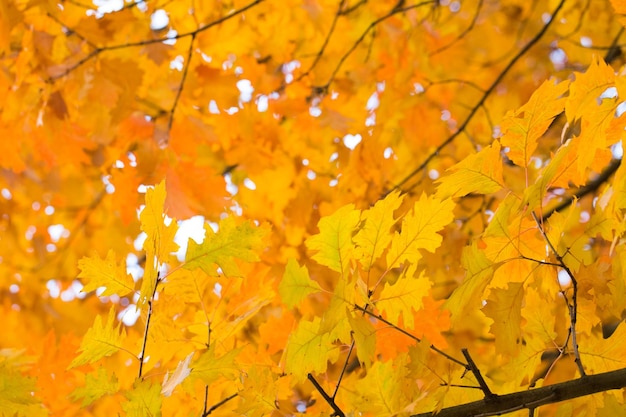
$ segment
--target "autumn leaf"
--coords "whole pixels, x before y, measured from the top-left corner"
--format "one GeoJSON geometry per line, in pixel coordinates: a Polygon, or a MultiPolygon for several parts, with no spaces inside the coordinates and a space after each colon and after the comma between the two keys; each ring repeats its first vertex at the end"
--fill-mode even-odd
{"type": "Polygon", "coordinates": [[[224,275],[231,277],[240,277],[241,273],[235,259],[251,262],[258,261],[259,257],[257,253],[264,245],[263,238],[267,233],[267,229],[253,226],[250,222],[237,223],[233,217],[228,217],[220,222],[218,231],[214,232],[209,225],[205,224],[205,230],[206,236],[202,244],[198,244],[193,239],[189,240],[185,261],[185,268],[192,270],[199,267],[210,276],[219,276],[218,267],[224,275]]]}
{"type": "Polygon", "coordinates": [[[413,313],[423,307],[422,298],[428,295],[431,284],[430,280],[425,275],[423,270],[418,277],[415,277],[416,265],[411,264],[398,279],[393,285],[386,283],[376,303],[377,308],[386,313],[387,318],[396,324],[401,314],[403,318],[404,326],[409,329],[414,328],[413,313]]]}
{"type": "Polygon", "coordinates": [[[106,259],[102,259],[96,254],[91,257],[85,257],[79,261],[78,265],[81,271],[77,277],[85,279],[85,283],[82,291],[87,292],[93,291],[101,287],[106,287],[101,296],[107,296],[115,294],[122,296],[134,290],[134,281],[131,275],[126,272],[126,266],[123,264],[117,264],[113,250],[109,250],[107,254],[106,259]]]}
{"type": "Polygon", "coordinates": [[[403,199],[399,192],[391,192],[384,199],[380,200],[371,208],[362,212],[361,219],[364,223],[352,240],[356,246],[356,255],[365,271],[369,270],[374,262],[379,258],[391,242],[392,236],[390,232],[391,227],[395,224],[394,213],[399,207],[403,199]]]}
{"type": "Polygon", "coordinates": [[[166,374],[163,381],[162,386],[161,394],[167,397],[171,396],[174,389],[184,381],[188,377],[191,372],[191,368],[189,366],[190,362],[194,355],[194,352],[191,352],[183,361],[179,361],[179,362],[175,370],[171,374],[167,373],[166,374]]]}
{"type": "Polygon", "coordinates": [[[31,394],[36,391],[35,380],[24,376],[6,359],[0,361],[0,385],[2,388],[0,391],[0,408],[2,415],[24,417],[31,416],[42,416],[47,415],[40,405],[38,400],[31,394]]]}
{"type": "Polygon", "coordinates": [[[141,230],[145,232],[147,236],[142,247],[148,252],[153,253],[160,262],[165,262],[170,254],[178,250],[178,245],[173,241],[178,228],[175,221],[169,220],[169,224],[166,224],[166,220],[164,212],[164,204],[166,196],[165,181],[163,181],[152,188],[148,188],[146,195],[145,206],[140,215],[141,226],[141,230]]]}
{"type": "Polygon", "coordinates": [[[221,356],[217,357],[215,351],[214,345],[211,345],[208,349],[201,354],[192,364],[190,376],[201,380],[204,384],[209,385],[217,380],[221,377],[232,379],[238,376],[240,371],[235,362],[236,357],[240,354],[241,349],[233,349],[221,356]]]}
{"type": "Polygon", "coordinates": [[[506,355],[515,355],[521,342],[521,308],[524,296],[523,285],[519,283],[510,283],[506,289],[497,288],[493,289],[482,310],[493,322],[491,326],[491,331],[495,338],[495,344],[497,352],[506,355]]]}
{"type": "Polygon", "coordinates": [[[283,300],[288,307],[292,308],[298,304],[308,295],[322,290],[318,283],[310,279],[306,266],[300,267],[295,260],[290,259],[287,264],[283,277],[279,285],[279,292],[283,300]]]}
{"type": "Polygon", "coordinates": [[[455,197],[459,197],[472,193],[487,194],[496,192],[504,187],[504,182],[502,170],[502,166],[501,147],[499,142],[495,141],[492,145],[481,150],[478,153],[468,156],[460,162],[448,169],[450,173],[439,180],[439,185],[437,189],[437,194],[440,198],[455,197]]]}
{"type": "Polygon", "coordinates": [[[349,266],[351,261],[354,257],[354,244],[352,240],[353,233],[360,220],[360,211],[354,209],[354,205],[350,204],[339,209],[330,216],[321,219],[318,224],[320,232],[316,235],[309,237],[306,241],[306,245],[309,250],[316,251],[312,258],[322,265],[328,266],[332,270],[339,272],[343,274],[349,266]]]}
{"type": "Polygon", "coordinates": [[[114,327],[115,321],[115,307],[112,306],[107,317],[106,323],[103,324],[101,316],[97,316],[92,327],[87,332],[84,337],[78,350],[79,354],[70,364],[68,368],[72,368],[94,362],[104,357],[112,355],[122,349],[122,344],[127,335],[123,328],[120,331],[121,323],[114,327]]]}
{"type": "Polygon", "coordinates": [[[322,373],[326,371],[327,367],[327,362],[336,360],[339,354],[338,348],[332,345],[329,333],[320,333],[320,318],[315,318],[311,321],[301,321],[296,329],[290,336],[284,359],[285,361],[285,371],[294,375],[297,381],[302,381],[306,379],[308,373],[322,373]]]}
{"type": "Polygon", "coordinates": [[[120,387],[119,381],[114,373],[109,375],[104,367],[99,367],[95,374],[87,374],[85,380],[85,386],[77,388],[72,392],[71,397],[75,400],[82,400],[82,406],[85,407],[91,404],[95,401],[107,395],[113,394],[119,391],[120,387]]]}
{"type": "Polygon", "coordinates": [[[127,414],[127,416],[138,417],[160,417],[161,415],[162,398],[160,394],[161,388],[158,384],[153,384],[149,381],[145,380],[143,381],[137,380],[133,386],[132,390],[127,391],[126,395],[127,401],[122,403],[122,407],[127,414]]]}
{"type": "Polygon", "coordinates": [[[387,269],[391,269],[406,261],[413,263],[417,262],[422,256],[419,250],[423,249],[432,252],[441,244],[442,237],[438,232],[452,221],[454,204],[451,200],[441,200],[435,197],[422,195],[409,214],[405,215],[402,221],[401,231],[394,233],[391,245],[386,257],[387,263],[387,269]]]}
{"type": "Polygon", "coordinates": [[[569,86],[568,80],[556,84],[552,79],[543,83],[533,94],[527,103],[516,111],[507,113],[501,124],[502,136],[499,140],[503,147],[508,147],[507,157],[516,165],[527,168],[537,147],[538,141],[548,128],[554,118],[564,110],[566,99],[563,97],[569,86]]]}

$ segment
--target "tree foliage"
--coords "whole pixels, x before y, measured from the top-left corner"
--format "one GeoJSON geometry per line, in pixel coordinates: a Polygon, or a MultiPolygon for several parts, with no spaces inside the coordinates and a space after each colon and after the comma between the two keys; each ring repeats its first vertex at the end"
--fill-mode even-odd
{"type": "Polygon", "coordinates": [[[503,414],[612,416],[625,414],[626,301],[626,168],[621,165],[626,89],[622,53],[626,5],[622,0],[468,1],[271,0],[94,2],[83,0],[0,1],[0,217],[0,415],[9,416],[361,415],[482,416],[503,414]]]}

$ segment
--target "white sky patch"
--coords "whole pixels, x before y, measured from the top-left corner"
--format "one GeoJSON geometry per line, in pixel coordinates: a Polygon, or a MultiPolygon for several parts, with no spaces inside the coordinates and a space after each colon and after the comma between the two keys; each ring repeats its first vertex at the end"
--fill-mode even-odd
{"type": "Polygon", "coordinates": [[[346,147],[351,150],[354,150],[357,145],[362,141],[362,138],[360,134],[352,135],[353,134],[348,134],[343,137],[343,142],[346,147]]]}
{"type": "Polygon", "coordinates": [[[374,92],[369,98],[366,105],[366,110],[371,111],[372,111],[376,110],[379,106],[380,102],[379,101],[378,92],[374,92]]]}
{"type": "Polygon", "coordinates": [[[429,169],[428,175],[431,180],[435,180],[439,178],[440,174],[439,173],[436,169],[431,169],[430,171],[429,169]]]}
{"type": "Polygon", "coordinates": [[[590,38],[586,36],[581,36],[580,39],[580,43],[583,47],[587,47],[587,48],[591,47],[593,43],[591,38],[590,38]]]}
{"type": "Polygon", "coordinates": [[[140,316],[140,311],[135,304],[131,304],[119,313],[118,318],[123,324],[130,327],[134,325],[140,316]]]}
{"type": "Polygon", "coordinates": [[[97,16],[100,17],[105,14],[121,10],[124,6],[124,0],[93,0],[93,4],[97,7],[97,16]]]}
{"type": "Polygon", "coordinates": [[[185,258],[189,238],[199,244],[203,242],[205,238],[205,232],[204,228],[205,220],[203,216],[194,216],[189,219],[178,221],[178,230],[173,241],[179,245],[179,249],[176,253],[177,259],[182,262],[185,258]]]}
{"type": "Polygon", "coordinates": [[[330,157],[329,160],[329,162],[333,162],[338,159],[339,154],[337,153],[339,152],[333,152],[330,157]]]}
{"type": "Polygon", "coordinates": [[[233,184],[232,181],[232,177],[230,173],[228,173],[224,175],[224,179],[226,184],[226,191],[233,196],[237,194],[238,193],[238,189],[237,185],[233,184]]]}
{"type": "Polygon", "coordinates": [[[610,87],[603,91],[603,92],[599,97],[599,99],[610,99],[618,97],[618,93],[616,87],[610,87]]]}
{"type": "Polygon", "coordinates": [[[53,214],[54,214],[55,210],[53,206],[49,205],[44,208],[44,213],[49,216],[53,214]]]}
{"type": "Polygon", "coordinates": [[[309,169],[307,172],[307,175],[306,175],[309,180],[314,180],[316,178],[316,174],[313,170],[309,169]]]}
{"type": "Polygon", "coordinates": [[[1,196],[7,200],[11,200],[12,198],[12,194],[10,190],[6,188],[2,188],[2,189],[0,192],[1,196]]]}
{"type": "Polygon", "coordinates": [[[50,297],[54,298],[58,298],[60,295],[60,291],[61,289],[58,280],[50,280],[46,282],[46,287],[48,290],[50,297]]]}
{"type": "Polygon", "coordinates": [[[551,51],[549,56],[551,61],[553,64],[556,70],[560,70],[564,68],[565,68],[567,61],[567,56],[564,51],[560,48],[556,48],[551,51]]]}
{"type": "Polygon", "coordinates": [[[309,109],[309,111],[310,115],[314,117],[318,117],[322,114],[322,110],[318,107],[311,106],[309,109]]]}
{"type": "Polygon", "coordinates": [[[267,111],[267,110],[269,106],[269,99],[267,95],[260,95],[256,100],[257,107],[257,111],[261,113],[267,111]]]}
{"type": "Polygon", "coordinates": [[[385,159],[389,159],[393,154],[393,149],[391,147],[387,147],[383,152],[383,156],[385,159]]]}
{"type": "Polygon", "coordinates": [[[167,32],[166,37],[170,39],[163,41],[164,44],[168,45],[172,45],[176,44],[176,37],[178,34],[176,30],[171,29],[167,32]]]}
{"type": "Polygon", "coordinates": [[[57,224],[53,225],[48,226],[48,234],[49,234],[52,241],[56,243],[57,242],[62,238],[66,238],[70,236],[70,231],[67,229],[61,224],[57,224]]]}
{"type": "Polygon", "coordinates": [[[570,285],[571,283],[571,279],[567,272],[562,269],[558,271],[557,278],[559,282],[562,287],[566,287],[570,285]]]}
{"type": "Polygon", "coordinates": [[[623,146],[622,141],[619,141],[619,142],[611,146],[611,149],[613,157],[617,159],[622,159],[623,155],[623,146]]]}
{"type": "Polygon", "coordinates": [[[256,190],[256,184],[249,178],[245,178],[243,182],[244,186],[249,189],[252,190],[256,190]]]}
{"type": "Polygon", "coordinates": [[[217,104],[215,100],[211,100],[208,107],[209,111],[209,113],[214,114],[220,114],[220,111],[217,104]]]}
{"type": "Polygon", "coordinates": [[[175,70],[182,71],[184,66],[184,59],[182,55],[177,55],[170,63],[170,68],[175,70]]]}
{"type": "Polygon", "coordinates": [[[137,237],[133,243],[135,250],[139,251],[143,250],[143,245],[147,237],[147,235],[145,232],[141,232],[137,237]]]}
{"type": "Polygon", "coordinates": [[[151,16],[150,28],[154,31],[159,31],[164,29],[168,26],[169,22],[169,18],[166,11],[162,9],[156,9],[151,16]]]}
{"type": "Polygon", "coordinates": [[[246,79],[242,79],[237,81],[236,85],[240,93],[239,100],[244,103],[250,102],[252,100],[252,96],[254,89],[250,81],[246,79]]]}

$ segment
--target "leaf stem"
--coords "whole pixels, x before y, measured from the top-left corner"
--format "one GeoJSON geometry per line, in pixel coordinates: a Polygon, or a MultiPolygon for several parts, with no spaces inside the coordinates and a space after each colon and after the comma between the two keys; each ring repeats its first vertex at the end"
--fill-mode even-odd
{"type": "MultiPolygon", "coordinates": [[[[360,306],[355,304],[356,309],[365,313],[390,326],[405,335],[421,344],[421,339],[415,336],[385,319],[381,315],[377,315],[374,313],[360,306]]],[[[470,365],[463,362],[453,357],[439,349],[432,344],[428,347],[432,350],[443,356],[447,359],[465,368],[466,370],[471,371],[470,365]]]]}

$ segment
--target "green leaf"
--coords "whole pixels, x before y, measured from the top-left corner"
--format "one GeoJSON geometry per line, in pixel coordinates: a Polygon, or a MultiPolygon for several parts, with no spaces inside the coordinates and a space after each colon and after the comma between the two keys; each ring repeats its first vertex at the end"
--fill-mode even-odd
{"type": "Polygon", "coordinates": [[[282,279],[279,285],[279,292],[284,303],[290,308],[292,308],[301,302],[307,295],[323,290],[318,283],[310,279],[306,266],[300,267],[296,261],[292,259],[289,259],[282,279]]]}

